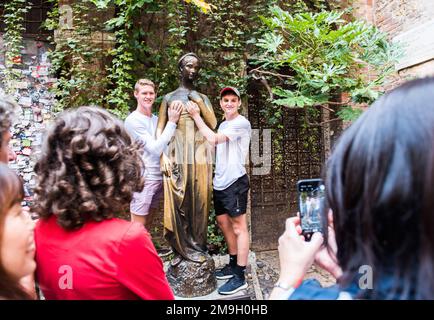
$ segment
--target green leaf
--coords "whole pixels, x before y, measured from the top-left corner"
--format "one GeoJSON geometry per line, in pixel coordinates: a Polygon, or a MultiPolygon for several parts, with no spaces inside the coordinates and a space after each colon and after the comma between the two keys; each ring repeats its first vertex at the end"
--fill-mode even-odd
{"type": "Polygon", "coordinates": [[[110,3],[111,2],[113,1],[110,0],[89,0],[99,9],[106,9],[110,3]]]}
{"type": "Polygon", "coordinates": [[[347,107],[341,107],[341,109],[336,113],[338,117],[345,121],[353,121],[357,119],[363,112],[363,110],[359,108],[353,108],[349,106],[345,106],[347,107]]]}
{"type": "Polygon", "coordinates": [[[270,33],[264,34],[264,38],[258,40],[257,46],[262,48],[266,50],[266,52],[276,53],[279,47],[283,42],[284,40],[282,36],[278,34],[270,33]]]}

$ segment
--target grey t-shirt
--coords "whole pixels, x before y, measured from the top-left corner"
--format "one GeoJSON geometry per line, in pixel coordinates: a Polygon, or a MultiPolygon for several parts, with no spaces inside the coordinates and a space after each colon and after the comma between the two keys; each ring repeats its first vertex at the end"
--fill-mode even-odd
{"type": "Polygon", "coordinates": [[[245,166],[248,154],[251,135],[251,126],[249,121],[242,115],[238,115],[237,117],[229,121],[222,122],[217,132],[224,135],[229,139],[224,143],[218,144],[216,150],[216,160],[215,175],[213,181],[213,186],[215,190],[223,190],[227,188],[240,177],[246,174],[245,166]]]}

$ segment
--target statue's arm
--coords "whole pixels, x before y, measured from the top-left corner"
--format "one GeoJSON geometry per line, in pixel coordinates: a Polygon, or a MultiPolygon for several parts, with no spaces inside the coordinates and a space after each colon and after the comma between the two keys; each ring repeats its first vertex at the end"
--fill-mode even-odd
{"type": "Polygon", "coordinates": [[[197,103],[200,109],[201,114],[204,120],[204,121],[210,129],[214,130],[216,128],[217,122],[216,116],[215,116],[212,105],[210,101],[206,95],[200,94],[202,98],[202,100],[197,101],[197,103]]]}
{"type": "Polygon", "coordinates": [[[158,120],[156,132],[156,138],[158,139],[161,135],[167,123],[168,119],[168,114],[167,110],[168,106],[168,100],[166,95],[163,99],[159,109],[158,118],[158,120]]]}
{"type": "MultiPolygon", "coordinates": [[[[159,110],[157,127],[156,132],[156,137],[157,139],[161,137],[168,121],[168,96],[166,95],[163,99],[159,110]]],[[[171,166],[170,161],[167,155],[163,152],[162,152],[160,156],[160,170],[167,176],[171,176],[171,166]]]]}

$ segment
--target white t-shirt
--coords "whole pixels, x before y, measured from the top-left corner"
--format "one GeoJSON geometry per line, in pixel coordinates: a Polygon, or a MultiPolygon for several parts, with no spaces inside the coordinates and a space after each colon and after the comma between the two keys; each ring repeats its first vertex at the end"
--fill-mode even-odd
{"type": "Polygon", "coordinates": [[[251,126],[249,121],[242,115],[238,115],[237,117],[229,121],[222,122],[217,132],[224,135],[229,139],[224,143],[218,144],[216,150],[216,160],[215,175],[213,181],[213,186],[215,190],[223,190],[227,188],[239,178],[247,173],[246,172],[245,166],[249,149],[251,133],[251,126]]]}
{"type": "Polygon", "coordinates": [[[157,116],[153,115],[149,117],[136,110],[131,113],[125,120],[125,127],[128,133],[137,141],[141,141],[144,145],[143,159],[145,166],[144,178],[148,180],[162,180],[162,174],[160,170],[160,156],[175,132],[176,128],[176,124],[172,122],[168,121],[162,134],[157,140],[155,137],[158,120],[157,116]]]}

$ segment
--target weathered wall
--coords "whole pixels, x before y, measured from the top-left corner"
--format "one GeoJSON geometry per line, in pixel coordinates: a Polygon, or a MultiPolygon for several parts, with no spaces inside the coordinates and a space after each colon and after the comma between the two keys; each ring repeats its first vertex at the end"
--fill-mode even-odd
{"type": "MultiPolygon", "coordinates": [[[[396,37],[412,31],[413,29],[430,22],[433,22],[429,27],[433,29],[430,33],[432,38],[434,31],[434,1],[430,0],[355,0],[354,5],[356,9],[354,14],[358,18],[363,19],[375,25],[382,31],[387,33],[390,40],[392,40],[396,37]]],[[[420,61],[420,62],[397,71],[391,82],[386,88],[390,88],[394,87],[408,79],[415,77],[420,77],[430,75],[434,75],[434,58],[427,61],[420,61]]]]}
{"type": "MultiPolygon", "coordinates": [[[[12,129],[13,137],[11,143],[12,149],[17,153],[17,159],[9,164],[11,168],[15,169],[24,180],[25,188],[25,201],[28,206],[32,199],[32,190],[35,184],[35,175],[33,171],[34,164],[42,141],[42,135],[47,125],[54,117],[53,108],[54,98],[48,90],[56,80],[50,76],[50,63],[47,57],[47,53],[49,46],[46,42],[36,41],[32,39],[24,39],[24,49],[21,53],[21,59],[23,63],[12,67],[19,75],[19,79],[11,84],[12,92],[13,96],[18,103],[20,107],[17,120],[12,129]]],[[[0,95],[4,93],[5,85],[5,59],[2,34],[0,32],[0,95]]]]}

